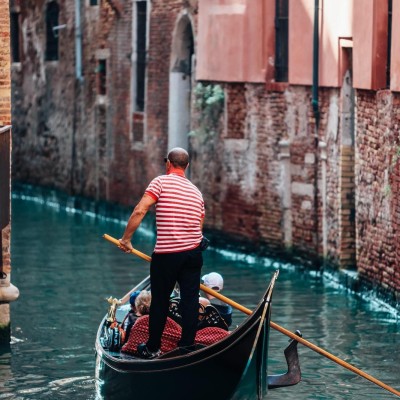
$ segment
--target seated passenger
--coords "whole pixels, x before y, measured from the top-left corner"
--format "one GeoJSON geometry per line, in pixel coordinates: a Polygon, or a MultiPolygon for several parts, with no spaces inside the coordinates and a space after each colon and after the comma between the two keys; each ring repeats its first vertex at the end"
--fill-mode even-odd
{"type": "Polygon", "coordinates": [[[131,307],[121,324],[122,328],[125,332],[125,341],[128,337],[131,329],[134,324],[139,316],[138,314],[137,316],[137,311],[135,305],[135,301],[138,296],[140,293],[140,291],[135,291],[131,293],[129,301],[131,307]]]}
{"type": "MultiPolygon", "coordinates": [[[[218,311],[228,327],[232,324],[232,307],[211,295],[205,292],[204,291],[205,296],[218,311]]],[[[210,272],[212,273],[207,274],[202,277],[203,284],[208,287],[218,292],[222,291],[223,287],[223,278],[220,274],[215,272],[210,272]]]]}
{"type": "Polygon", "coordinates": [[[207,298],[203,297],[200,296],[199,299],[199,304],[203,306],[204,307],[205,307],[211,304],[211,303],[207,298]]]}
{"type": "Polygon", "coordinates": [[[136,311],[138,316],[141,316],[148,315],[150,310],[151,298],[151,292],[149,291],[144,290],[140,292],[135,301],[135,305],[136,311]]]}
{"type": "Polygon", "coordinates": [[[151,296],[150,292],[143,290],[145,291],[137,291],[133,292],[130,296],[130,300],[131,308],[127,315],[125,317],[121,325],[125,333],[125,342],[129,336],[132,327],[135,323],[138,318],[149,313],[149,311],[151,300],[151,296]]]}
{"type": "Polygon", "coordinates": [[[199,304],[198,329],[201,329],[202,322],[204,318],[205,314],[206,307],[212,304],[210,302],[207,298],[199,296],[199,304]]]}
{"type": "MultiPolygon", "coordinates": [[[[182,321],[182,318],[179,306],[180,302],[180,298],[176,297],[171,297],[169,303],[168,317],[169,317],[180,325],[181,325],[182,321]]],[[[205,307],[211,304],[209,300],[203,297],[199,297],[199,321],[201,321],[202,320],[205,309],[205,307]]]]}

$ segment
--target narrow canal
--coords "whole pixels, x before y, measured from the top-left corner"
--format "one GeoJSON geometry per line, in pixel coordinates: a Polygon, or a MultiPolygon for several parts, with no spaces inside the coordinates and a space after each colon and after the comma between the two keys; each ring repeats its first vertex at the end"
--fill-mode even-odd
{"type": "MultiPolygon", "coordinates": [[[[149,266],[146,262],[121,252],[101,237],[104,232],[119,238],[125,223],[58,207],[56,203],[47,203],[36,199],[24,199],[19,195],[13,197],[12,212],[12,281],[21,291],[20,299],[11,305],[12,321],[12,343],[9,349],[3,349],[0,354],[0,399],[101,399],[96,393],[94,341],[99,322],[107,310],[106,296],[121,297],[148,274],[149,266]]],[[[274,294],[272,318],[274,322],[292,331],[300,328],[305,338],[395,388],[400,390],[400,335],[399,316],[384,306],[361,299],[317,274],[309,274],[272,260],[256,260],[236,254],[211,249],[206,251],[204,272],[219,271],[225,278],[225,295],[249,308],[256,306],[275,268],[280,267],[280,274],[274,294]]],[[[303,379],[297,386],[268,392],[268,399],[389,399],[397,397],[299,344],[299,350],[303,379]]],[[[288,339],[272,329],[270,343],[269,373],[282,373],[285,368],[283,351],[288,339]]],[[[135,247],[150,255],[154,241],[154,235],[142,229],[134,241],[135,247]]],[[[244,316],[235,311],[234,323],[240,323],[244,316]]]]}

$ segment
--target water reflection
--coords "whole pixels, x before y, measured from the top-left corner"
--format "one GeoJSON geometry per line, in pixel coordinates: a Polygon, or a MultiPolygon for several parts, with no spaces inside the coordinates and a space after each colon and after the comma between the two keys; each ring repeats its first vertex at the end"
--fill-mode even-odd
{"type": "MultiPolygon", "coordinates": [[[[11,305],[13,343],[10,351],[0,353],[0,399],[96,399],[94,343],[97,328],[107,309],[106,296],[121,297],[148,274],[149,266],[145,261],[118,251],[101,237],[105,232],[117,238],[122,233],[125,220],[97,218],[93,212],[80,213],[73,209],[62,208],[54,200],[50,205],[41,200],[14,198],[12,213],[12,280],[22,293],[19,300],[11,305]]],[[[224,294],[251,309],[257,304],[269,281],[273,271],[279,266],[281,270],[273,298],[272,320],[292,332],[299,328],[306,339],[322,347],[399,390],[399,374],[397,368],[399,362],[400,330],[398,317],[386,310],[347,293],[340,287],[318,275],[305,274],[289,265],[280,265],[274,260],[258,259],[229,252],[223,252],[210,249],[205,254],[204,273],[216,270],[225,277],[224,294]]],[[[306,348],[298,345],[304,380],[296,387],[270,391],[268,399],[390,399],[394,396],[306,348]]],[[[271,329],[269,373],[282,373],[286,368],[283,352],[289,338],[271,329]]],[[[154,237],[149,230],[142,230],[134,239],[135,247],[150,255],[154,244],[154,237]]],[[[234,324],[239,324],[246,316],[234,310],[234,324]]]]}

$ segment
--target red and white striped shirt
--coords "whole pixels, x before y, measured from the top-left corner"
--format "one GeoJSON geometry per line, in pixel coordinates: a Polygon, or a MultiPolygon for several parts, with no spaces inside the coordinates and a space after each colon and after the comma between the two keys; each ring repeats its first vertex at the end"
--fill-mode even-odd
{"type": "Polygon", "coordinates": [[[183,172],[175,170],[167,175],[159,176],[152,180],[145,192],[149,196],[153,197],[156,202],[156,213],[157,239],[154,251],[156,253],[167,253],[187,251],[196,248],[200,243],[202,239],[201,222],[204,217],[204,203],[202,195],[198,188],[185,177],[183,172]]]}

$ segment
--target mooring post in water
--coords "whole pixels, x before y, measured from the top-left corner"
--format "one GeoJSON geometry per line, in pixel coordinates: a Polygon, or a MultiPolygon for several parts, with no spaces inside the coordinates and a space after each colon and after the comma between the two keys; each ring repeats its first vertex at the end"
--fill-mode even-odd
{"type": "Polygon", "coordinates": [[[10,163],[11,159],[10,155],[11,151],[11,126],[0,127],[0,346],[9,344],[11,335],[10,326],[10,312],[9,303],[17,299],[19,295],[19,291],[10,281],[10,273],[11,269],[10,256],[10,243],[11,229],[10,216],[11,190],[10,163]]]}

